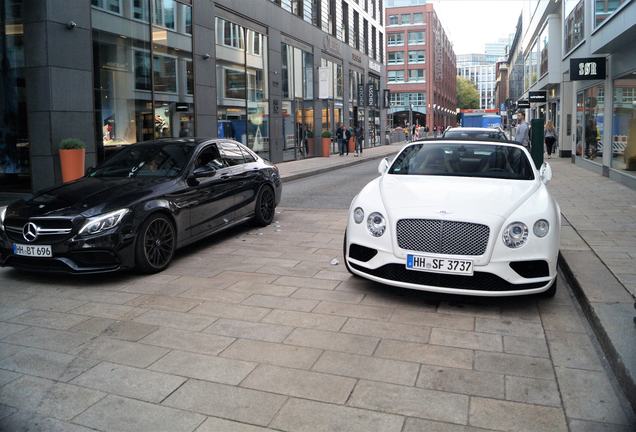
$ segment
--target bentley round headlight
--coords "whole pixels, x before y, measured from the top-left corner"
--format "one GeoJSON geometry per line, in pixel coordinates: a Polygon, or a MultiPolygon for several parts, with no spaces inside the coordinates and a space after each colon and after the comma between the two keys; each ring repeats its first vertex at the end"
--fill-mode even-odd
{"type": "Polygon", "coordinates": [[[513,222],[507,226],[503,233],[503,240],[504,244],[510,248],[518,248],[522,246],[526,243],[528,236],[528,227],[524,223],[520,222],[513,222]]]}
{"type": "Polygon", "coordinates": [[[360,224],[364,219],[364,212],[362,208],[358,207],[354,210],[353,215],[355,223],[360,224]]]}
{"type": "Polygon", "coordinates": [[[386,224],[384,216],[380,213],[376,212],[372,212],[368,217],[367,222],[367,227],[370,234],[376,237],[382,236],[386,228],[386,224]]]}
{"type": "Polygon", "coordinates": [[[533,231],[536,236],[541,238],[546,236],[548,234],[549,230],[549,223],[547,220],[541,219],[537,221],[536,221],[533,227],[533,231]]]}

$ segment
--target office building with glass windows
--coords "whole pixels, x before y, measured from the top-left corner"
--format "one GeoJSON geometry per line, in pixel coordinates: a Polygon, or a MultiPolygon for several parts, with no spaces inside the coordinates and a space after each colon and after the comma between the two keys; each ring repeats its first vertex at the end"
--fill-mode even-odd
{"type": "Polygon", "coordinates": [[[318,142],[324,130],[334,133],[338,123],[363,127],[366,146],[379,145],[385,125],[386,109],[382,107],[384,80],[384,0],[47,0],[5,0],[0,3],[0,50],[3,79],[0,121],[0,192],[30,192],[61,183],[57,144],[66,137],[79,138],[86,143],[86,166],[98,164],[126,145],[157,138],[198,136],[236,139],[273,162],[323,155],[318,142]]]}
{"type": "Polygon", "coordinates": [[[525,1],[522,12],[523,31],[519,43],[515,48],[515,63],[523,62],[523,92],[518,98],[526,100],[535,92],[546,95],[545,101],[531,104],[526,117],[551,120],[557,128],[559,149],[570,155],[575,163],[630,186],[636,189],[636,58],[634,44],[636,40],[636,0],[561,0],[551,2],[525,1]]]}
{"type": "Polygon", "coordinates": [[[387,53],[387,86],[390,91],[390,103],[389,116],[390,122],[394,127],[403,126],[410,122],[411,115],[413,124],[429,127],[431,132],[436,125],[439,129],[456,123],[456,68],[453,48],[434,9],[434,5],[424,0],[388,0],[386,9],[387,53]]]}

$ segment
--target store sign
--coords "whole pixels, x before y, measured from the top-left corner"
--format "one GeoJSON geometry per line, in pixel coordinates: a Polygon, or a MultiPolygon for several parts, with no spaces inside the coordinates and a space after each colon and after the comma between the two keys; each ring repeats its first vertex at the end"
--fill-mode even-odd
{"type": "Polygon", "coordinates": [[[369,59],[369,69],[378,73],[381,73],[381,64],[369,59]]]}
{"type": "Polygon", "coordinates": [[[547,92],[545,91],[530,91],[529,94],[529,102],[532,103],[543,103],[547,102],[547,92]]]}
{"type": "Polygon", "coordinates": [[[176,109],[175,107],[176,112],[185,112],[189,111],[189,106],[186,104],[176,104],[176,109]]]}
{"type": "Polygon", "coordinates": [[[595,57],[593,58],[574,58],[570,59],[570,81],[591,80],[597,80],[606,79],[606,57],[595,57]]]}
{"type": "Polygon", "coordinates": [[[517,108],[530,108],[530,102],[527,100],[521,100],[517,101],[517,108]]]}
{"type": "Polygon", "coordinates": [[[358,107],[362,107],[366,106],[366,97],[365,88],[364,84],[359,84],[358,87],[358,107]]]}
{"type": "Polygon", "coordinates": [[[377,96],[377,91],[374,86],[373,83],[369,83],[368,85],[367,83],[367,105],[371,107],[377,107],[378,103],[377,96]]]}
{"type": "Polygon", "coordinates": [[[385,89],[383,93],[383,108],[389,108],[390,106],[390,90],[386,89],[385,89]]]}

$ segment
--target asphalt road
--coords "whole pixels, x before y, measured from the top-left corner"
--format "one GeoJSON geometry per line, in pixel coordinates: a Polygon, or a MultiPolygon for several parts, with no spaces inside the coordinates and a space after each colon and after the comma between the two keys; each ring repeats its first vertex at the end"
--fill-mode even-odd
{"type": "MultiPolygon", "coordinates": [[[[285,182],[283,186],[283,194],[280,206],[292,208],[348,209],[352,200],[367,183],[379,175],[377,169],[381,159],[375,159],[360,164],[289,182],[285,182]]],[[[348,158],[354,158],[351,154],[348,158]]]]}

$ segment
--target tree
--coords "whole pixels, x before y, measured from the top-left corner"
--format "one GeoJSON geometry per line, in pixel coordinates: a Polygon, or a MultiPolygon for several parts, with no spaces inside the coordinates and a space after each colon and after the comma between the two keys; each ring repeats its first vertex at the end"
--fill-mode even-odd
{"type": "Polygon", "coordinates": [[[468,79],[457,75],[457,97],[458,107],[461,109],[479,109],[479,104],[480,96],[477,87],[468,79]]]}

